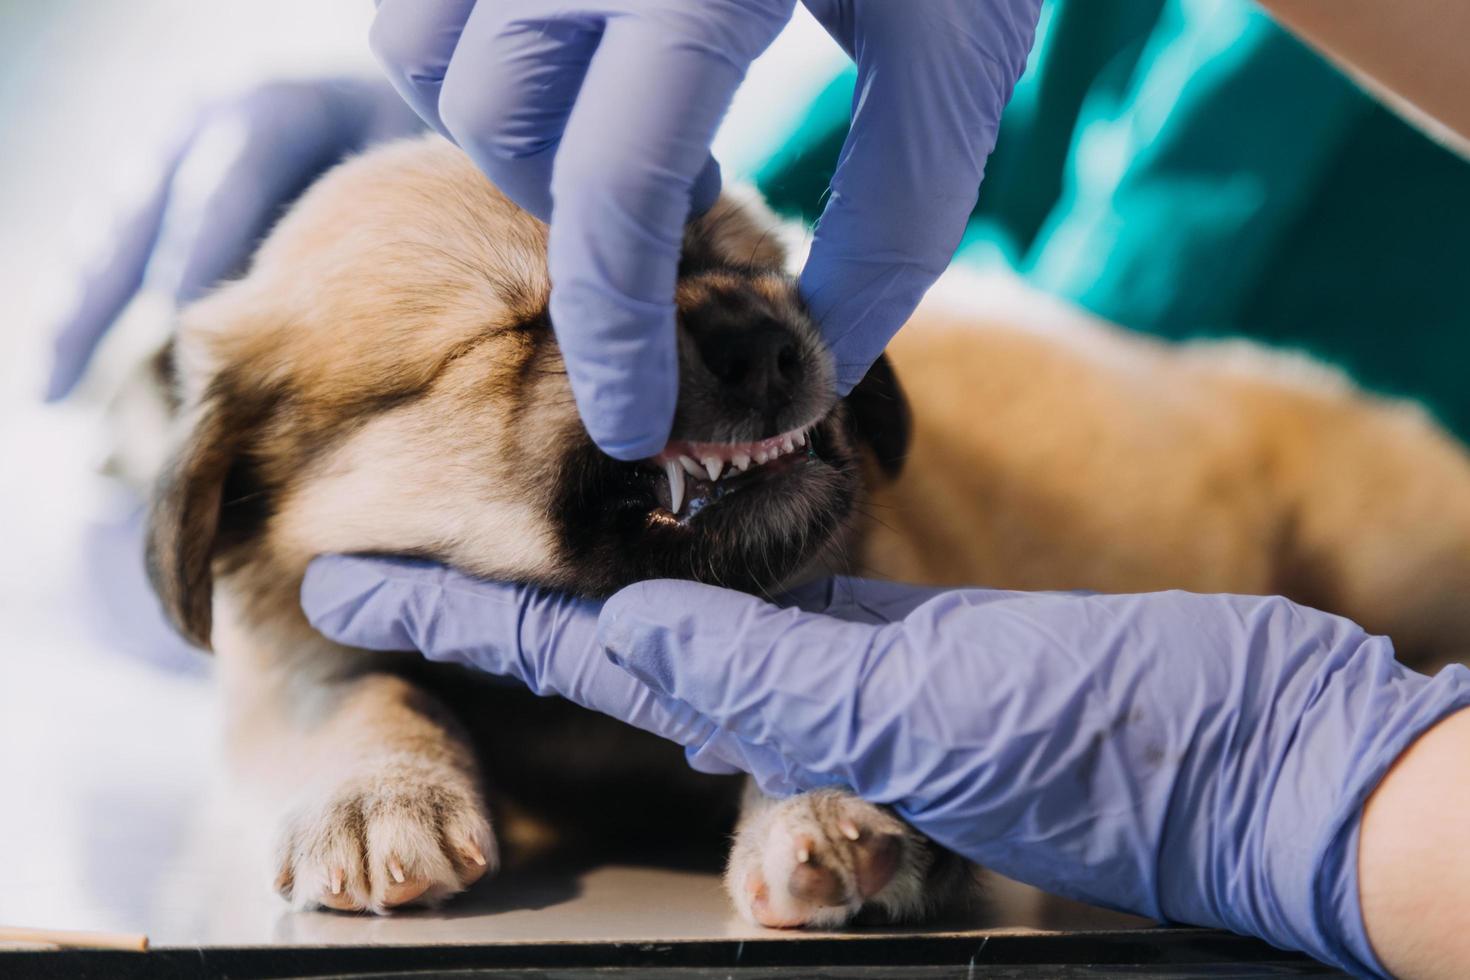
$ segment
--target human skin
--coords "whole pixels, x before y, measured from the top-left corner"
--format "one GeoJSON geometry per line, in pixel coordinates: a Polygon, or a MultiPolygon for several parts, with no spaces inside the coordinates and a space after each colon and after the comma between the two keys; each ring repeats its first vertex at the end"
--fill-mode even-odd
{"type": "Polygon", "coordinates": [[[1470,849],[1465,846],[1465,819],[1470,810],[1470,780],[1465,761],[1470,758],[1470,713],[1469,709],[1452,714],[1422,735],[1396,762],[1365,805],[1359,841],[1359,894],[1365,926],[1375,952],[1392,975],[1409,978],[1462,977],[1470,957],[1470,930],[1465,929],[1465,909],[1470,900],[1470,849]]]}

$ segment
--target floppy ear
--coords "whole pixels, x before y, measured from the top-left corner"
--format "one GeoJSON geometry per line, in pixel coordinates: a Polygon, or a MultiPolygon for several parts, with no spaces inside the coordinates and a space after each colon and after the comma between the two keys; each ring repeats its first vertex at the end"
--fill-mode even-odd
{"type": "Polygon", "coordinates": [[[864,377],[845,399],[852,433],[857,440],[871,450],[881,472],[890,479],[896,477],[901,470],[908,451],[911,436],[912,422],[909,404],[888,357],[884,353],[874,363],[864,377]]]}
{"type": "Polygon", "coordinates": [[[208,396],[192,417],[192,423],[181,445],[156,482],[152,498],[147,532],[146,561],[150,581],[174,627],[192,644],[209,650],[212,621],[212,562],[224,487],[236,456],[243,426],[230,424],[220,407],[220,399],[208,396]]]}

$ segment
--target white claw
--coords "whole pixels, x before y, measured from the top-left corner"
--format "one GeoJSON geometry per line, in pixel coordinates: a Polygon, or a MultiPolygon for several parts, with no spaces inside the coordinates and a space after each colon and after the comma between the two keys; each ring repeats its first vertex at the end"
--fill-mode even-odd
{"type": "Polygon", "coordinates": [[[702,477],[704,474],[703,468],[692,458],[688,456],[679,456],[679,462],[685,472],[692,476],[698,477],[702,477]]]}
{"type": "Polygon", "coordinates": [[[704,467],[708,475],[710,481],[715,481],[719,479],[724,467],[724,461],[714,457],[707,457],[703,462],[704,467]]]}
{"type": "Polygon", "coordinates": [[[751,457],[743,453],[738,453],[733,456],[731,461],[734,468],[743,473],[748,470],[751,463],[751,457]]]}
{"type": "Polygon", "coordinates": [[[671,495],[671,513],[677,515],[681,509],[685,493],[685,474],[683,468],[673,459],[664,462],[671,495]]]}

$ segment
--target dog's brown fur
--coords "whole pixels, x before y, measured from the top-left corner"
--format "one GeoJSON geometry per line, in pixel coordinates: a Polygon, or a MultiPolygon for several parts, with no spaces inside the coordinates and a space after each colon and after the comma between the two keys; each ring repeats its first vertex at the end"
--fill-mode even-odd
{"type": "MultiPolygon", "coordinates": [[[[236,769],[272,801],[281,839],[278,886],[297,903],[378,910],[453,894],[493,865],[496,851],[478,757],[494,776],[491,805],[516,799],[525,810],[585,799],[605,829],[617,820],[608,799],[637,795],[639,811],[720,814],[733,802],[726,782],[687,773],[673,747],[555,702],[475,688],[475,712],[500,734],[473,738],[416,676],[416,660],[347,649],[327,642],[307,625],[296,598],[307,561],[324,551],[420,552],[476,573],[596,592],[613,586],[556,523],[559,490],[570,478],[566,447],[586,443],[546,321],[545,228],[512,206],[451,146],[431,139],[384,148],[340,168],[312,190],[265,243],[248,275],[186,311],[178,340],[181,407],[176,457],[156,491],[150,556],[158,594],[184,633],[218,652],[236,769]]],[[[912,405],[912,441],[893,425],[869,427],[866,517],[853,530],[857,571],[912,581],[1017,588],[1280,592],[1386,630],[1421,662],[1458,656],[1470,624],[1470,462],[1418,411],[1368,398],[1342,382],[1302,381],[1264,355],[1225,358],[1165,348],[1055,310],[1064,334],[943,311],[931,303],[897,339],[891,353],[912,405]]],[[[909,918],[931,907],[950,865],[881,809],[826,794],[783,802],[750,801],[731,862],[731,894],[742,913],[769,924],[840,924],[866,906],[909,918]]],[[[727,200],[691,228],[679,304],[685,313],[735,295],[808,332],[766,217],[727,200]]],[[[880,373],[822,425],[834,459],[851,450],[844,433],[872,418],[906,419],[901,394],[880,373]]]]}
{"type": "Polygon", "coordinates": [[[935,302],[895,339],[888,352],[900,377],[924,380],[907,386],[914,424],[906,465],[897,480],[875,486],[862,557],[869,575],[932,584],[1138,592],[1175,588],[1205,593],[1280,594],[1348,617],[1395,640],[1401,659],[1422,669],[1470,654],[1470,462],[1463,447],[1413,405],[1370,397],[1320,365],[1236,343],[1171,347],[1131,335],[1043,301],[1041,314],[1068,327],[1065,337],[1016,322],[981,321],[935,302]]]}

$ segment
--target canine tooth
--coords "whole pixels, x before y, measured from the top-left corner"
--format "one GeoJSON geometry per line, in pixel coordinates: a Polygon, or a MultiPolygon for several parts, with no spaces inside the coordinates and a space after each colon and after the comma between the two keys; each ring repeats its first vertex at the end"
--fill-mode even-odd
{"type": "Polygon", "coordinates": [[[805,430],[803,430],[796,435],[794,440],[796,445],[801,446],[805,446],[807,442],[807,434],[805,430]]]}
{"type": "Polygon", "coordinates": [[[747,471],[752,461],[750,456],[744,453],[738,453],[733,456],[731,461],[733,466],[741,472],[747,471]]]}
{"type": "Polygon", "coordinates": [[[666,473],[669,485],[671,498],[671,512],[677,515],[681,508],[685,493],[685,474],[683,468],[674,461],[670,460],[665,463],[666,473]]]}
{"type": "Polygon", "coordinates": [[[719,479],[724,467],[724,461],[712,456],[707,458],[702,462],[711,481],[715,481],[719,479]]]}
{"type": "Polygon", "coordinates": [[[679,462],[685,472],[692,476],[701,477],[705,474],[702,468],[693,458],[687,456],[679,456],[679,462]]]}

